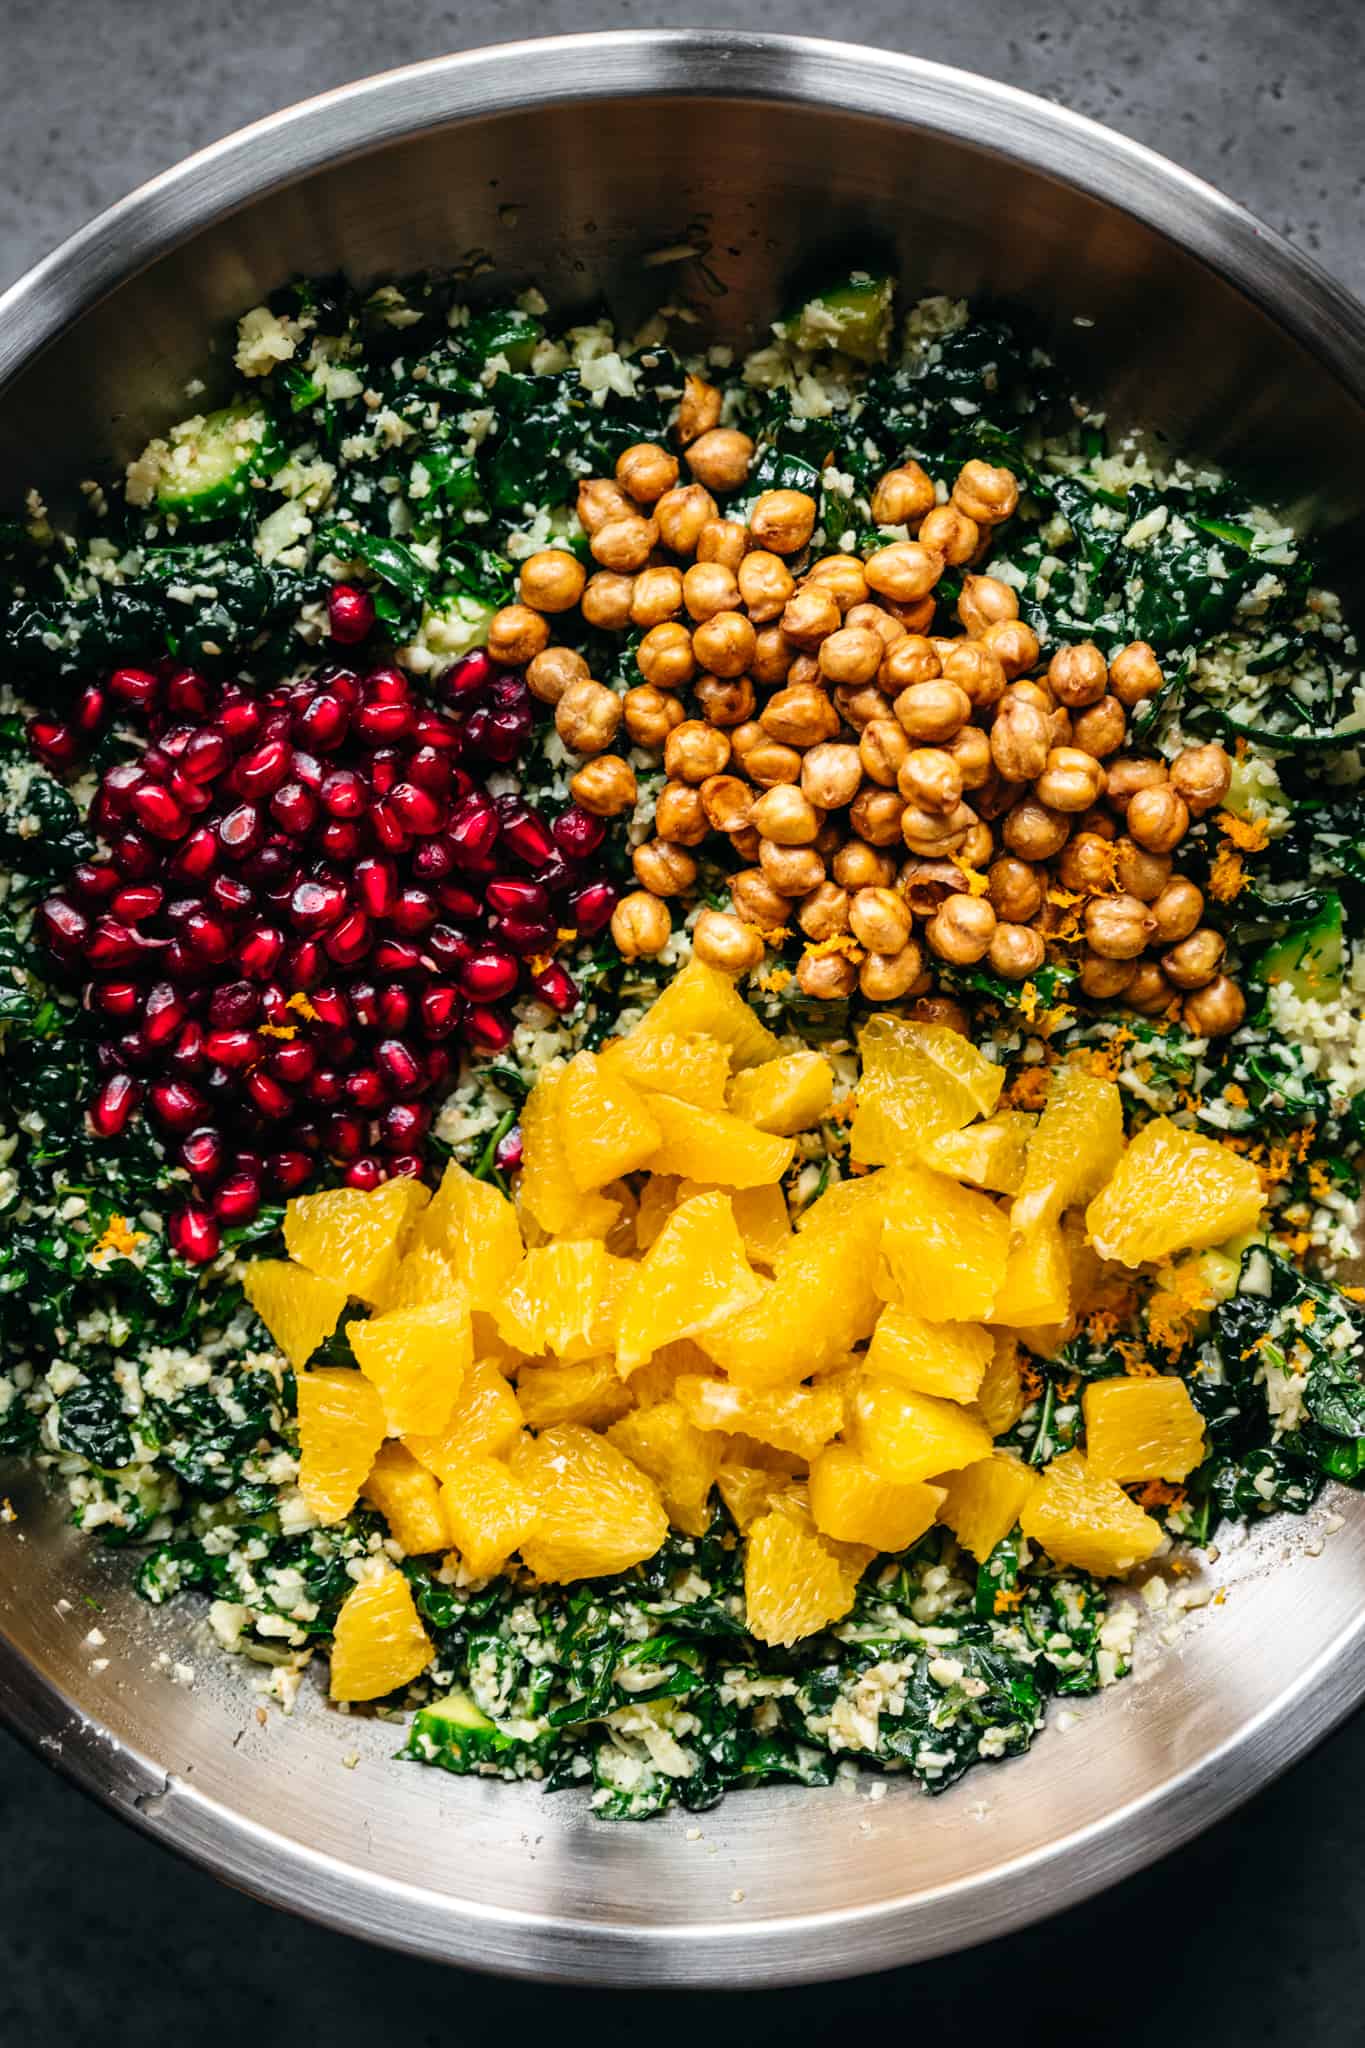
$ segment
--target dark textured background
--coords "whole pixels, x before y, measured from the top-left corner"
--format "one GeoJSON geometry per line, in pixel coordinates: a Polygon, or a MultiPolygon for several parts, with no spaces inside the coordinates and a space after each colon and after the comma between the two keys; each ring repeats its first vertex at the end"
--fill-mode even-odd
{"type": "MultiPolygon", "coordinates": [[[[704,2030],[719,2046],[765,2037],[844,2042],[886,2018],[932,2040],[1134,2044],[1181,2039],[1215,2048],[1340,2048],[1365,2040],[1359,1984],[1365,1905],[1356,1816],[1365,1808],[1365,1724],[1353,1724],[1242,1813],[1176,1857],[1066,1916],[960,1958],[847,1984],[781,1993],[675,1998],[501,1984],[399,1959],[278,1916],[186,1869],[97,1810],[0,1736],[0,2045],[141,2048],[160,2042],[316,2041],[326,2048],[448,2048],[472,2036],[516,2041],[547,2021],[613,2047],[640,2032],[667,2048],[704,2030]]],[[[1112,123],[1221,185],[1364,291],[1363,0],[956,0],[950,6],[850,0],[835,14],[806,0],[744,0],[685,14],[685,22],[844,35],[988,72],[1112,123]]],[[[678,21],[665,10],[621,0],[425,5],[422,0],[335,0],[314,11],[247,0],[0,0],[0,73],[8,87],[0,130],[0,286],[93,211],[194,148],[271,109],[375,69],[519,34],[678,21]]]]}

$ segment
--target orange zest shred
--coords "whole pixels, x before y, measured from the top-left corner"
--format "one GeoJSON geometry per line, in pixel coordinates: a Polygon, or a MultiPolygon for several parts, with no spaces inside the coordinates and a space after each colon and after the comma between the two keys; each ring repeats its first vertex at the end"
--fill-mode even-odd
{"type": "Polygon", "coordinates": [[[1219,847],[1210,868],[1206,892],[1215,900],[1224,903],[1231,902],[1246,885],[1245,862],[1229,843],[1219,847]]]}
{"type": "Polygon", "coordinates": [[[983,896],[988,892],[990,884],[987,875],[965,861],[958,854],[951,854],[949,858],[952,864],[964,878],[967,884],[969,894],[974,898],[983,896]]]}
{"type": "Polygon", "coordinates": [[[103,1254],[125,1257],[131,1257],[139,1243],[145,1240],[147,1233],[133,1229],[126,1217],[120,1214],[112,1214],[100,1238],[92,1249],[92,1256],[103,1254]]]}
{"type": "Polygon", "coordinates": [[[1018,1607],[1022,1601],[1024,1588],[1020,1587],[1004,1588],[997,1590],[994,1596],[993,1609],[996,1614],[1002,1614],[1012,1611],[1018,1607]]]}
{"type": "Polygon", "coordinates": [[[840,954],[856,964],[865,959],[865,950],[850,933],[836,933],[823,940],[810,942],[803,949],[806,958],[818,958],[833,954],[840,954]]]}
{"type": "Polygon", "coordinates": [[[306,1021],[317,1021],[319,1015],[304,991],[297,991],[287,999],[285,1007],[295,1012],[306,1021]]]}
{"type": "Polygon", "coordinates": [[[1262,851],[1269,843],[1269,825],[1266,819],[1244,819],[1231,812],[1224,810],[1217,813],[1214,823],[1235,848],[1245,852],[1262,851]]]}
{"type": "Polygon", "coordinates": [[[266,1023],[262,1023],[257,1026],[257,1035],[275,1039],[288,1041],[296,1038],[299,1026],[295,1025],[277,1025],[266,1023]]]}
{"type": "Polygon", "coordinates": [[[1150,1480],[1135,1489],[1129,1489],[1132,1498],[1143,1509],[1182,1504],[1186,1498],[1186,1491],[1183,1487],[1160,1480],[1150,1480]]]}

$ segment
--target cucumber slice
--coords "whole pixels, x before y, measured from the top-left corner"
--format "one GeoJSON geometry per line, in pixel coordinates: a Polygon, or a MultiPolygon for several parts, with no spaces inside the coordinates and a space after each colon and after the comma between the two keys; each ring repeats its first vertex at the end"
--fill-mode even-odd
{"type": "Polygon", "coordinates": [[[285,452],[267,415],[255,404],[245,400],[202,416],[189,430],[177,429],[162,460],[154,497],[159,510],[190,520],[215,519],[241,507],[249,496],[254,479],[268,477],[284,460],[285,452]]]}
{"type": "Polygon", "coordinates": [[[502,1731],[464,1692],[455,1692],[420,1709],[414,1720],[411,1736],[405,1753],[425,1761],[437,1763],[458,1774],[494,1763],[518,1746],[515,1738],[502,1731]]]}
{"type": "Polygon", "coordinates": [[[884,357],[890,342],[894,285],[892,278],[859,271],[806,302],[784,325],[785,336],[797,347],[810,352],[837,350],[867,364],[884,357]]]}
{"type": "Polygon", "coordinates": [[[1298,997],[1329,1003],[1341,995],[1343,951],[1343,917],[1340,897],[1330,891],[1321,896],[1319,908],[1308,918],[1297,923],[1262,951],[1252,969],[1257,980],[1268,985],[1289,985],[1298,997]]]}

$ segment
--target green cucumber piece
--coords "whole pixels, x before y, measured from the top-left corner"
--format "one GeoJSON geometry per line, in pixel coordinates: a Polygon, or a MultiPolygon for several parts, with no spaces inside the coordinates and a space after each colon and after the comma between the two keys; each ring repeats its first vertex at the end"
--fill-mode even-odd
{"type": "Polygon", "coordinates": [[[157,509],[189,520],[214,519],[242,506],[256,479],[270,476],[286,456],[268,416],[256,404],[245,400],[209,413],[190,432],[174,437],[163,462],[156,490],[157,509]]]}
{"type": "Polygon", "coordinates": [[[885,357],[891,336],[894,282],[890,277],[855,271],[848,279],[813,297],[783,324],[786,337],[798,348],[812,352],[837,350],[867,364],[885,357]]]}
{"type": "Polygon", "coordinates": [[[1314,914],[1295,924],[1260,953],[1252,969],[1257,980],[1268,985],[1289,985],[1297,997],[1330,1003],[1341,994],[1343,958],[1343,916],[1340,896],[1325,891],[1314,914]]]}
{"type": "Polygon", "coordinates": [[[403,1754],[408,1758],[436,1763],[458,1775],[498,1761],[521,1746],[478,1708],[466,1692],[454,1692],[418,1710],[403,1754]]]}

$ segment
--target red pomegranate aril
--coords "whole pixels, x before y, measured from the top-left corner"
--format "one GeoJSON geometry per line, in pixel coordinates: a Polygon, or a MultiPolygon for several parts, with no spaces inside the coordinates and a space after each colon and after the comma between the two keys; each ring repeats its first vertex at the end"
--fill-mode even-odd
{"type": "Polygon", "coordinates": [[[591,936],[606,926],[619,899],[619,891],[607,881],[598,881],[586,885],[569,898],[569,910],[574,927],[580,935],[591,936]]]}
{"type": "Polygon", "coordinates": [[[53,718],[35,716],[28,723],[28,739],[33,750],[48,767],[60,770],[74,762],[80,750],[80,737],[72,726],[53,718]]]}
{"type": "Polygon", "coordinates": [[[354,645],[364,640],[373,629],[376,615],[374,601],[368,592],[354,585],[341,584],[332,586],[328,594],[327,607],[329,628],[332,638],[341,645],[354,645]]]}
{"type": "Polygon", "coordinates": [[[129,806],[132,815],[144,829],[158,839],[173,840],[181,838],[187,829],[188,819],[185,809],[163,785],[145,779],[130,793],[129,806]]]}
{"type": "Polygon", "coordinates": [[[339,694],[323,691],[313,696],[295,716],[293,730],[297,738],[323,753],[332,751],[342,744],[349,730],[351,714],[349,706],[339,694]]]}
{"type": "Polygon", "coordinates": [[[444,982],[433,982],[423,990],[420,1000],[420,1013],[423,1032],[429,1039],[439,1040],[450,1036],[458,1026],[462,1005],[460,994],[453,984],[444,982]]]}
{"type": "Polygon", "coordinates": [[[537,994],[560,1015],[573,1009],[579,1000],[579,993],[576,984],[558,961],[551,961],[540,972],[533,974],[532,981],[537,994]]]}
{"type": "Polygon", "coordinates": [[[173,1065],[182,1073],[198,1073],[206,1063],[205,1046],[205,1035],[202,1025],[194,1018],[190,1018],[182,1027],[168,1055],[168,1063],[173,1065]]]}
{"type": "Polygon", "coordinates": [[[334,817],[352,819],[360,817],[367,807],[368,795],[365,783],[357,773],[351,769],[337,768],[325,774],[319,789],[319,796],[324,808],[334,817]]]}
{"type": "Polygon", "coordinates": [[[190,669],[178,669],[167,678],[165,688],[167,710],[174,716],[201,716],[207,711],[210,699],[209,687],[204,677],[190,669]]]}
{"type": "Polygon", "coordinates": [[[389,1179],[402,1177],[420,1179],[424,1169],[424,1161],[418,1153],[407,1153],[391,1156],[387,1162],[389,1179]]]}
{"type": "Polygon", "coordinates": [[[121,703],[145,712],[152,708],[161,694],[162,687],[160,679],[150,671],[131,668],[118,668],[111,673],[107,686],[109,693],[121,703]]]}
{"type": "Polygon", "coordinates": [[[553,918],[538,918],[515,916],[504,916],[493,919],[491,929],[494,937],[520,958],[547,950],[553,945],[557,930],[553,918]]]}
{"type": "Polygon", "coordinates": [[[398,702],[370,701],[360,705],[354,716],[352,729],[372,746],[392,745],[409,737],[413,732],[414,719],[411,707],[406,701],[398,702]]]}
{"type": "Polygon", "coordinates": [[[170,872],[176,877],[187,880],[203,880],[214,872],[218,864],[220,849],[219,833],[210,826],[200,826],[193,829],[177,848],[170,861],[170,872]]]}
{"type": "Polygon", "coordinates": [[[602,843],[606,829],[605,821],[573,805],[554,819],[552,830],[555,841],[565,856],[571,860],[587,859],[602,843]]]}
{"type": "Polygon", "coordinates": [[[323,764],[316,756],[300,746],[295,746],[292,755],[292,778],[301,783],[314,795],[319,791],[326,772],[323,764]]]}
{"type": "Polygon", "coordinates": [[[291,780],[281,785],[270,800],[270,814],[282,828],[295,838],[303,838],[314,828],[319,812],[318,797],[301,780],[291,780]]]}
{"type": "Polygon", "coordinates": [[[423,1084],[423,1071],[418,1060],[411,1050],[400,1038],[387,1038],[379,1044],[376,1054],[377,1063],[389,1087],[401,1093],[409,1093],[423,1084]]]}
{"type": "Polygon", "coordinates": [[[315,940],[307,939],[298,942],[289,948],[287,977],[296,992],[306,992],[315,986],[327,968],[322,946],[315,940]]]}
{"type": "Polygon", "coordinates": [[[350,989],[350,1003],[354,1020],[363,1030],[374,1030],[378,1020],[378,990],[374,982],[367,979],[352,981],[350,989]]]}
{"type": "Polygon", "coordinates": [[[336,865],[350,865],[361,851],[362,840],[359,826],[352,820],[329,818],[317,836],[318,851],[329,861],[336,865]]]}
{"type": "Polygon", "coordinates": [[[261,728],[262,712],[258,703],[253,699],[242,697],[232,701],[221,703],[214,715],[213,724],[232,744],[243,745],[255,739],[261,728]]]}
{"type": "Polygon", "coordinates": [[[297,866],[297,850],[281,835],[255,852],[244,866],[244,875],[251,885],[276,902],[287,902],[296,878],[297,866]]]}
{"type": "Polygon", "coordinates": [[[143,950],[135,930],[119,920],[106,916],[99,918],[87,939],[86,920],[71,905],[62,904],[65,919],[57,926],[50,902],[44,905],[45,928],[67,947],[73,942],[70,936],[74,920],[79,920],[79,935],[73,943],[84,942],[86,958],[93,967],[126,966],[139,958],[143,950]]]}
{"type": "Polygon", "coordinates": [[[227,959],[233,948],[232,934],[221,918],[209,910],[201,908],[192,913],[185,921],[181,943],[199,959],[208,964],[218,964],[227,959]]]}
{"type": "Polygon", "coordinates": [[[246,1084],[247,1093],[261,1114],[273,1120],[280,1120],[288,1114],[293,1105],[293,1094],[274,1076],[258,1066],[248,1074],[246,1084]]]}
{"type": "Polygon", "coordinates": [[[122,878],[117,868],[110,862],[79,862],[71,871],[68,881],[76,893],[93,901],[104,901],[122,887],[122,878]]]}
{"type": "Polygon", "coordinates": [[[347,1185],[368,1192],[380,1186],[386,1178],[386,1171],[382,1162],[371,1154],[352,1161],[347,1167],[344,1178],[347,1185]]]}
{"type": "Polygon", "coordinates": [[[446,807],[430,789],[410,780],[397,782],[391,793],[391,803],[409,830],[419,836],[428,836],[440,830],[446,821],[446,807]]]}
{"type": "Polygon", "coordinates": [[[117,762],[104,772],[98,794],[99,807],[102,812],[114,818],[127,815],[132,793],[144,779],[143,768],[137,762],[117,762]]]}
{"type": "Polygon", "coordinates": [[[143,1032],[150,1045],[157,1046],[167,1044],[175,1038],[187,1020],[188,1012],[183,998],[175,986],[167,981],[155,983],[148,992],[143,1008],[143,1032]]]}
{"type": "Polygon", "coordinates": [[[380,1144],[388,1151],[407,1155],[424,1136],[431,1123],[431,1112],[424,1105],[413,1102],[404,1102],[393,1105],[384,1111],[380,1119],[380,1144]]]}
{"type": "Polygon", "coordinates": [[[158,1063],[158,1053],[148,1042],[144,1034],[138,1031],[123,1034],[116,1047],[111,1049],[116,1053],[116,1063],[143,1072],[150,1070],[153,1065],[158,1063]]]}
{"type": "Polygon", "coordinates": [[[389,1100],[389,1093],[382,1076],[376,1068],[361,1068],[351,1071],[345,1078],[345,1096],[356,1109],[367,1111],[377,1110],[389,1100]]]}
{"type": "Polygon", "coordinates": [[[317,1068],[309,1079],[306,1091],[309,1100],[325,1106],[334,1105],[344,1098],[344,1081],[342,1076],[335,1068],[317,1068]]]}
{"type": "Polygon", "coordinates": [[[313,1173],[313,1162],[306,1151],[290,1149],[273,1153],[267,1159],[267,1172],[272,1186],[285,1196],[296,1192],[306,1185],[313,1173]]]}
{"type": "Polygon", "coordinates": [[[396,747],[379,748],[372,754],[369,766],[368,778],[372,795],[386,798],[403,776],[404,757],[396,747]]]}
{"type": "Polygon", "coordinates": [[[254,907],[256,899],[254,891],[242,880],[226,874],[219,874],[212,877],[209,888],[209,895],[220,910],[232,917],[244,915],[254,907]]]}
{"type": "Polygon", "coordinates": [[[110,911],[114,916],[134,925],[145,921],[159,911],[164,900],[164,892],[158,885],[151,883],[129,884],[118,890],[110,900],[110,911]]]}
{"type": "Polygon", "coordinates": [[[171,1079],[154,1082],[149,1091],[149,1104],[158,1121],[170,1129],[186,1131],[202,1119],[205,1104],[200,1092],[184,1080],[171,1079]]]}
{"type": "MultiPolygon", "coordinates": [[[[238,759],[232,773],[232,785],[241,796],[250,799],[269,798],[290,778],[292,749],[284,738],[271,738],[238,759]]],[[[262,722],[262,731],[266,731],[267,721],[262,722]]]]}
{"type": "Polygon", "coordinates": [[[446,753],[427,743],[418,747],[408,759],[407,772],[409,781],[441,798],[448,796],[452,783],[452,769],[446,753]]]}
{"type": "Polygon", "coordinates": [[[468,1011],[465,1024],[466,1036],[477,1051],[493,1054],[503,1051],[511,1041],[513,1034],[512,1022],[500,1012],[491,1008],[476,1006],[468,1011]]]}
{"type": "Polygon", "coordinates": [[[416,887],[407,887],[400,892],[390,914],[390,921],[397,930],[407,936],[415,936],[427,930],[437,919],[437,906],[427,891],[416,887]]]}
{"type": "Polygon", "coordinates": [[[134,1016],[141,1006],[141,994],[138,984],[130,981],[111,980],[92,984],[90,992],[90,1005],[106,1016],[119,1019],[134,1016]]]}
{"type": "Polygon", "coordinates": [[[472,891],[457,883],[444,883],[438,887],[436,893],[438,902],[448,918],[460,923],[476,921],[481,914],[482,906],[480,899],[472,891]]]}
{"type": "Polygon", "coordinates": [[[289,915],[295,926],[306,932],[321,932],[335,924],[347,907],[346,893],[339,883],[331,880],[301,880],[293,888],[289,898],[289,915]]]}
{"type": "Polygon", "coordinates": [[[274,1027],[297,1029],[297,1020],[289,1008],[288,998],[285,991],[278,982],[269,982],[261,988],[261,1005],[264,1022],[274,1027]]]}
{"type": "Polygon", "coordinates": [[[221,1174],[226,1162],[226,1146],[222,1133],[212,1126],[202,1126],[189,1133],[180,1146],[180,1158],[195,1179],[202,1184],[214,1182],[221,1174]]]}
{"type": "Polygon", "coordinates": [[[377,1028],[389,1036],[397,1035],[406,1029],[412,1015],[412,1000],[408,992],[401,984],[392,983],[379,990],[376,1005],[377,1028]]]}
{"type": "Polygon", "coordinates": [[[316,1020],[324,1026],[339,1030],[344,1029],[352,1019],[347,995],[330,983],[312,990],[309,1000],[316,1020]]]}
{"type": "Polygon", "coordinates": [[[220,1221],[230,1227],[250,1222],[259,1211],[262,1190],[260,1182],[254,1174],[236,1169],[224,1178],[214,1198],[214,1211],[220,1221]]]}
{"type": "MultiPolygon", "coordinates": [[[[492,853],[504,828],[494,805],[484,796],[474,793],[459,803],[449,819],[444,842],[450,849],[457,864],[464,865],[482,860],[492,853]]],[[[545,850],[547,855],[552,849],[547,834],[545,850]]]]}
{"type": "Polygon", "coordinates": [[[118,1072],[110,1075],[99,1090],[89,1110],[90,1122],[96,1134],[103,1138],[113,1138],[123,1131],[137,1107],[143,1092],[139,1083],[126,1073],[118,1072]]]}
{"type": "Polygon", "coordinates": [[[518,808],[503,814],[501,825],[503,842],[514,855],[534,869],[550,859],[555,850],[555,842],[543,821],[533,812],[518,808]]]}
{"type": "Polygon", "coordinates": [[[364,958],[372,943],[371,924],[362,912],[353,910],[346,913],[327,933],[323,942],[328,957],[338,966],[352,965],[364,958]]]}
{"type": "Polygon", "coordinates": [[[244,862],[261,848],[264,838],[264,823],[259,809],[253,803],[242,803],[219,819],[216,830],[221,849],[232,859],[244,862]]]}
{"type": "Polygon", "coordinates": [[[307,1081],[317,1065],[317,1056],[314,1048],[307,1040],[300,1038],[279,1043],[268,1057],[267,1066],[277,1079],[291,1087],[296,1087],[307,1081]]]}
{"type": "Polygon", "coordinates": [[[369,857],[358,862],[353,873],[355,891],[361,906],[368,915],[378,920],[386,917],[396,901],[398,887],[397,872],[393,862],[381,857],[369,857]]]}
{"type": "Polygon", "coordinates": [[[426,944],[431,955],[447,969],[453,970],[469,958],[474,950],[474,942],[470,937],[445,924],[437,924],[427,936],[426,944]]]}
{"type": "Polygon", "coordinates": [[[533,719],[528,707],[499,711],[481,706],[471,714],[466,727],[465,736],[468,750],[484,759],[506,764],[515,758],[532,730],[533,719]]]}
{"type": "Polygon", "coordinates": [[[396,809],[385,799],[381,798],[372,804],[369,815],[370,828],[375,841],[387,851],[395,853],[405,851],[410,843],[410,835],[396,809]]]}
{"type": "Polygon", "coordinates": [[[213,1030],[243,1029],[254,1022],[260,1010],[260,996],[256,988],[244,979],[219,985],[210,995],[208,1003],[208,1023],[213,1030]]]}
{"type": "Polygon", "coordinates": [[[140,758],[139,764],[144,776],[158,782],[164,781],[171,771],[173,764],[172,756],[158,744],[150,744],[144,750],[140,758]]]}
{"type": "Polygon", "coordinates": [[[492,1003],[511,993],[517,983],[520,971],[517,960],[498,947],[484,945],[471,952],[458,968],[455,978],[461,990],[475,1004],[492,1003]]]}
{"type": "Polygon", "coordinates": [[[428,1089],[441,1090],[453,1075],[455,1063],[451,1052],[447,1045],[439,1044],[427,1047],[423,1056],[423,1064],[428,1089]]]}
{"type": "Polygon", "coordinates": [[[549,917],[551,911],[550,900],[547,892],[541,884],[528,879],[505,877],[498,877],[488,882],[484,894],[488,908],[494,913],[541,918],[549,917]]]}
{"type": "Polygon", "coordinates": [[[400,669],[392,665],[374,668],[364,678],[363,691],[366,701],[376,703],[406,703],[412,694],[408,676],[400,669]]]}
{"type": "Polygon", "coordinates": [[[78,731],[86,738],[93,737],[103,728],[107,715],[108,707],[105,693],[98,685],[88,684],[79,692],[73,708],[72,719],[78,731]]]}
{"type": "Polygon", "coordinates": [[[494,1165],[501,1172],[513,1172],[519,1170],[523,1161],[523,1140],[520,1126],[516,1125],[504,1135],[495,1148],[494,1155],[494,1165]]]}
{"type": "Polygon", "coordinates": [[[253,980],[262,981],[269,979],[278,963],[284,948],[284,937],[277,928],[267,925],[258,925],[244,935],[239,942],[236,963],[242,974],[253,980]]]}
{"type": "Polygon", "coordinates": [[[487,688],[494,679],[496,672],[492,659],[484,649],[477,649],[467,655],[450,669],[439,684],[443,694],[453,702],[467,701],[470,697],[487,688]]]}
{"type": "Polygon", "coordinates": [[[331,1154],[344,1161],[357,1159],[365,1147],[367,1124],[359,1118],[346,1114],[337,1114],[328,1118],[324,1126],[324,1144],[331,1154]]]}
{"type": "Polygon", "coordinates": [[[419,881],[424,883],[440,881],[450,874],[454,866],[454,859],[448,844],[440,838],[428,838],[420,843],[413,851],[411,863],[412,872],[419,881]]]}
{"type": "Polygon", "coordinates": [[[179,1256],[193,1263],[207,1263],[216,1257],[221,1247],[221,1235],[218,1222],[200,1205],[190,1205],[172,1215],[169,1221],[169,1237],[172,1248],[179,1256]]]}
{"type": "Polygon", "coordinates": [[[423,956],[417,947],[408,941],[385,936],[381,938],[376,946],[370,963],[376,973],[387,976],[416,973],[423,965],[423,956]]]}
{"type": "Polygon", "coordinates": [[[208,727],[195,732],[187,741],[178,763],[181,773],[196,783],[210,784],[227,769],[231,758],[227,741],[221,733],[208,727]]]}

